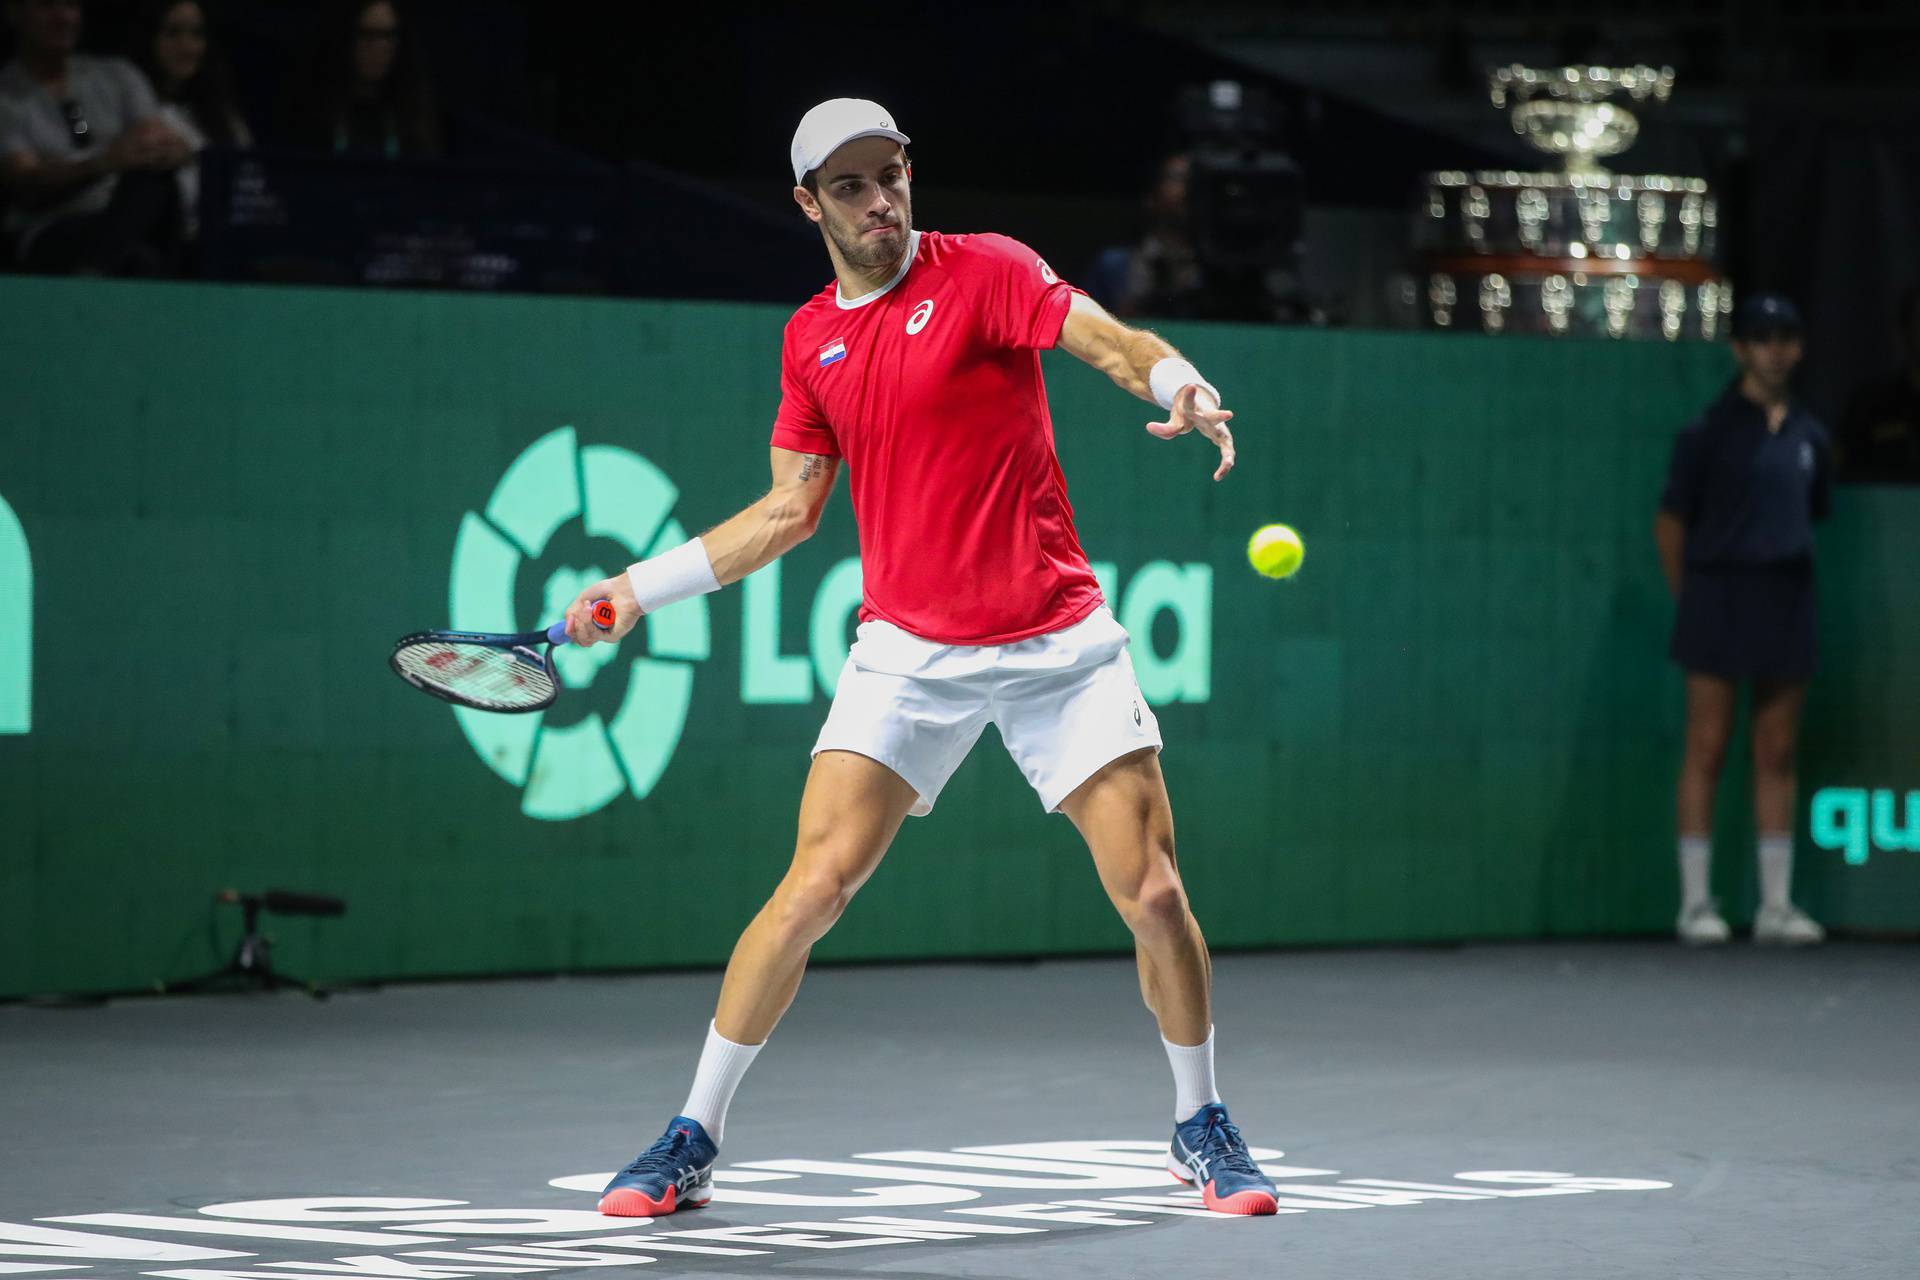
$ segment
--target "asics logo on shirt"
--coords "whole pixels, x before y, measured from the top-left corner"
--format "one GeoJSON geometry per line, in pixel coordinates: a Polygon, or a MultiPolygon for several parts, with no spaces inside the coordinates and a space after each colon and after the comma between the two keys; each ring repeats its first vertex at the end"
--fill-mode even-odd
{"type": "Polygon", "coordinates": [[[906,332],[911,335],[919,333],[928,323],[935,305],[933,300],[929,298],[919,303],[906,322],[906,332]]]}
{"type": "Polygon", "coordinates": [[[1059,278],[1047,262],[1042,258],[1037,258],[1036,260],[1041,277],[1046,284],[1051,285],[1059,283],[1059,278]]]}

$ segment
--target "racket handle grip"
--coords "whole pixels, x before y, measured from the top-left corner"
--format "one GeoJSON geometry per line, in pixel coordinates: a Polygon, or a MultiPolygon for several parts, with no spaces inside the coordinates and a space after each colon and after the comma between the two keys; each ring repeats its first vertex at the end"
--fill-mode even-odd
{"type": "MultiPolygon", "coordinates": [[[[591,619],[600,630],[611,630],[615,616],[609,600],[602,599],[594,602],[591,619]],[[603,612],[601,608],[602,604],[608,606],[603,612]]],[[[570,643],[565,620],[550,625],[546,632],[550,643],[557,646],[570,643]]]]}

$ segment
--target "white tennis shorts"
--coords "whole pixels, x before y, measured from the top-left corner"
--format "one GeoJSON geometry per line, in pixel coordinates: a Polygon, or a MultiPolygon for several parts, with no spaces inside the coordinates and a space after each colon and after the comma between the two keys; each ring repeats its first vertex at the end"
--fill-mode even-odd
{"type": "Polygon", "coordinates": [[[1105,764],[1134,751],[1163,745],[1156,718],[1141,693],[1126,648],[1129,637],[1107,608],[1101,606],[1085,619],[1062,630],[1003,645],[944,645],[915,636],[880,619],[862,623],[840,676],[833,704],[812,753],[842,749],[867,756],[891,768],[919,792],[911,814],[923,817],[990,721],[1049,813],[1105,764]]]}

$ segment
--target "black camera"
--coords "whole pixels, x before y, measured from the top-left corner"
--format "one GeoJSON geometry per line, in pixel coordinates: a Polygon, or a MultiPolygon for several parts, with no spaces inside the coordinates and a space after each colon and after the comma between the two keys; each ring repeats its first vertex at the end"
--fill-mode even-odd
{"type": "Polygon", "coordinates": [[[1285,321],[1303,319],[1307,309],[1298,284],[1304,222],[1304,195],[1300,170],[1283,148],[1284,111],[1264,88],[1223,80],[1185,90],[1179,102],[1179,119],[1189,153],[1188,201],[1190,231],[1213,318],[1285,321]]]}

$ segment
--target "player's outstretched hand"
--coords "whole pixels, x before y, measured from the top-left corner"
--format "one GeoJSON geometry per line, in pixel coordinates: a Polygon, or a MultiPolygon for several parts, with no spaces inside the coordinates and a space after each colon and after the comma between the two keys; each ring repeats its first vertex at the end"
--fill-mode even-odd
{"type": "Polygon", "coordinates": [[[1168,421],[1147,424],[1146,429],[1160,439],[1173,439],[1196,429],[1218,447],[1222,459],[1213,476],[1214,481],[1222,480],[1232,469],[1235,463],[1235,448],[1231,432],[1225,424],[1234,416],[1232,412],[1219,408],[1212,396],[1196,384],[1188,384],[1176,394],[1168,421]]]}
{"type": "Polygon", "coordinates": [[[569,636],[573,643],[584,647],[603,642],[617,642],[632,630],[642,615],[627,575],[622,573],[587,586],[568,608],[565,617],[569,636]],[[604,598],[614,605],[616,619],[612,628],[604,629],[594,623],[591,616],[593,603],[604,598]]]}

